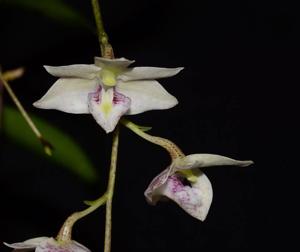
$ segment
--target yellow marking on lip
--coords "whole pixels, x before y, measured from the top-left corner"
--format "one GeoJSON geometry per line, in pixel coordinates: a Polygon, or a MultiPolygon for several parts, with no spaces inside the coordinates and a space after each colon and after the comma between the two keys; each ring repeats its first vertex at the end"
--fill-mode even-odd
{"type": "Polygon", "coordinates": [[[181,170],[177,171],[177,172],[182,174],[189,182],[193,183],[197,182],[198,178],[195,174],[193,174],[192,170],[186,169],[188,170],[181,170]]]}
{"type": "Polygon", "coordinates": [[[100,105],[100,109],[103,113],[105,117],[109,117],[108,116],[111,111],[113,107],[112,100],[111,102],[111,97],[107,94],[109,93],[105,93],[102,98],[102,101],[100,105]]]}
{"type": "Polygon", "coordinates": [[[105,116],[107,117],[110,112],[111,112],[112,108],[112,104],[110,103],[105,103],[103,104],[101,109],[105,116]]]}

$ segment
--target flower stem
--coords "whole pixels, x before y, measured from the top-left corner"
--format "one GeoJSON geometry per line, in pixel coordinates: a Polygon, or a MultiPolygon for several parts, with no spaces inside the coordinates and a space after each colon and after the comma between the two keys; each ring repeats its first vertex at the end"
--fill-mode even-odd
{"type": "Polygon", "coordinates": [[[107,192],[101,197],[94,201],[87,201],[86,203],[91,206],[86,209],[82,211],[71,214],[66,220],[60,230],[57,236],[57,241],[64,242],[70,241],[72,238],[72,229],[75,223],[80,219],[86,216],[94,211],[106,202],[106,216],[105,231],[105,235],[104,252],[111,252],[111,241],[112,219],[112,203],[116,173],[117,157],[118,153],[119,135],[119,128],[117,127],[114,132],[113,137],[112,148],[110,169],[108,185],[107,192]]]}
{"type": "Polygon", "coordinates": [[[97,28],[98,38],[100,46],[101,51],[101,55],[106,58],[114,58],[113,50],[111,45],[110,45],[108,36],[106,32],[105,31],[102,18],[100,6],[98,0],[91,0],[94,15],[97,28]]]}
{"type": "Polygon", "coordinates": [[[170,155],[172,160],[174,160],[177,158],[181,158],[185,156],[183,152],[181,150],[176,144],[171,141],[167,139],[151,135],[146,133],[142,130],[143,128],[126,119],[122,118],[120,121],[124,126],[128,128],[141,137],[146,140],[154,144],[158,145],[162,147],[168,151],[170,155]]]}
{"type": "Polygon", "coordinates": [[[112,202],[114,191],[115,179],[116,175],[117,157],[118,153],[119,135],[119,127],[117,126],[113,134],[112,148],[111,157],[111,161],[107,191],[106,213],[105,231],[105,235],[104,252],[110,252],[111,250],[111,246],[112,218],[112,202]]]}
{"type": "MultiPolygon", "coordinates": [[[[185,155],[177,145],[171,141],[167,139],[155,136],[146,133],[144,132],[150,129],[149,127],[145,127],[139,126],[130,121],[126,119],[123,118],[120,120],[122,124],[144,139],[152,143],[160,146],[167,150],[171,156],[172,162],[185,157],[185,155]]],[[[181,173],[183,175],[191,182],[195,182],[197,178],[193,172],[192,170],[187,169],[185,170],[178,170],[177,172],[181,173]]]]}
{"type": "Polygon", "coordinates": [[[11,78],[10,74],[3,73],[3,75],[0,71],[0,81],[3,85],[6,90],[15,104],[23,117],[33,132],[39,140],[43,146],[46,154],[51,155],[52,153],[53,146],[46,140],[44,138],[24,108],[12,89],[9,84],[6,80],[6,78],[9,79],[11,78]]]}
{"type": "Polygon", "coordinates": [[[68,217],[61,228],[57,237],[57,240],[60,241],[70,241],[72,237],[72,229],[74,224],[80,219],[86,216],[94,211],[106,202],[107,198],[107,194],[105,192],[105,194],[96,200],[92,202],[90,202],[90,207],[82,211],[73,213],[73,214],[68,217]]]}
{"type": "MultiPolygon", "coordinates": [[[[119,135],[119,127],[117,126],[113,134],[112,149],[111,156],[111,160],[108,184],[107,190],[106,194],[107,194],[106,206],[105,229],[104,252],[110,252],[111,250],[112,214],[112,202],[114,191],[116,173],[117,157],[118,153],[119,135]]],[[[98,0],[91,0],[94,15],[98,33],[98,38],[100,46],[101,52],[102,57],[112,59],[114,58],[114,53],[107,34],[105,31],[102,18],[100,6],[98,0]]]]}

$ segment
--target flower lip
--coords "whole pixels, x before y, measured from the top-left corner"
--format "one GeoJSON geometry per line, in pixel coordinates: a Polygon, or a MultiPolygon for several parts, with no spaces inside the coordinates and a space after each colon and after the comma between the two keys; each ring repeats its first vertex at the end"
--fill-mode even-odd
{"type": "Polygon", "coordinates": [[[113,131],[117,124],[121,116],[127,112],[130,106],[131,100],[127,97],[120,93],[115,90],[115,88],[111,88],[106,90],[103,87],[99,86],[96,92],[90,93],[88,97],[88,102],[89,110],[92,115],[99,125],[108,133],[113,131]]]}
{"type": "Polygon", "coordinates": [[[168,177],[165,183],[154,191],[152,195],[150,203],[155,205],[160,198],[165,197],[172,200],[176,203],[185,211],[192,216],[202,221],[206,219],[212,200],[213,196],[213,192],[211,184],[209,180],[204,173],[198,171],[197,177],[197,181],[189,185],[185,185],[182,181],[182,176],[176,173],[168,177]]]}
{"type": "Polygon", "coordinates": [[[170,166],[169,166],[153,179],[145,192],[145,197],[150,204],[154,205],[163,197],[167,197],[175,202],[190,215],[202,221],[206,218],[208,212],[213,198],[213,192],[211,184],[209,180],[199,168],[214,166],[239,166],[244,167],[252,164],[254,161],[244,161],[236,160],[216,154],[192,154],[181,158],[175,159],[170,166]],[[196,178],[195,180],[189,180],[190,185],[184,185],[181,181],[181,176],[187,176],[184,171],[192,171],[193,175],[193,179],[196,178]]]}

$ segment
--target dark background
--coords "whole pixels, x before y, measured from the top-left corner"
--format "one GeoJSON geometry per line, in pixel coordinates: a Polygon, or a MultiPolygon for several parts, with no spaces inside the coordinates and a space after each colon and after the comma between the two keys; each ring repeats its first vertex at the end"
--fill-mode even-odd
{"type": "MultiPolygon", "coordinates": [[[[185,70],[177,76],[160,81],[168,91],[177,97],[180,103],[174,108],[163,112],[153,111],[131,117],[136,123],[153,126],[151,133],[174,140],[186,153],[215,153],[239,159],[252,159],[256,164],[248,168],[226,167],[204,169],[213,184],[214,198],[207,220],[202,223],[189,216],[173,203],[160,202],[156,207],[149,206],[144,199],[143,193],[152,178],[168,165],[168,155],[158,147],[144,141],[126,129],[121,130],[119,162],[114,200],[113,225],[113,251],[203,251],[215,249],[237,249],[241,251],[265,248],[270,249],[289,246],[292,238],[283,239],[289,230],[281,225],[288,223],[285,212],[292,202],[285,189],[292,190],[296,185],[285,183],[290,175],[288,148],[294,140],[292,132],[295,112],[297,96],[292,87],[298,84],[299,28],[299,11],[290,1],[190,1],[102,0],[102,8],[106,28],[117,57],[124,57],[136,60],[136,66],[160,66],[171,67],[184,66],[185,70]]],[[[1,200],[0,231],[0,241],[15,242],[38,236],[55,236],[64,219],[71,213],[83,207],[82,201],[95,198],[105,191],[110,149],[111,135],[106,135],[89,115],[75,115],[54,111],[41,111],[32,107],[32,103],[43,95],[55,79],[45,72],[41,65],[90,64],[99,52],[96,35],[88,30],[56,22],[35,12],[0,5],[0,61],[4,69],[25,66],[27,71],[23,79],[14,84],[15,91],[27,109],[68,132],[82,145],[98,169],[100,180],[95,185],[88,185],[61,167],[52,165],[47,160],[13,144],[6,138],[1,138],[0,196],[1,200]]],[[[73,238],[95,251],[101,251],[104,237],[104,207],[76,224],[73,238]]],[[[88,1],[69,1],[71,5],[82,12],[93,26],[92,10],[88,1]]],[[[11,104],[10,98],[5,95],[5,103],[11,104]]],[[[2,246],[0,251],[10,251],[2,246]]]]}

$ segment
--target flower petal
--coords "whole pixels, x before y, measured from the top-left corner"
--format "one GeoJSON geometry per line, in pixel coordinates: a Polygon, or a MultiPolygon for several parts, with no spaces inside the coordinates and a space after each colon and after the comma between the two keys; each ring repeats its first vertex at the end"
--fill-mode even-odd
{"type": "Polygon", "coordinates": [[[161,197],[155,197],[154,192],[164,184],[167,180],[169,176],[173,174],[172,171],[171,166],[168,167],[168,168],[164,170],[152,180],[150,184],[146,190],[144,194],[149,204],[155,205],[160,198],[161,197]]]}
{"type": "Polygon", "coordinates": [[[39,238],[35,238],[29,239],[23,242],[14,243],[10,244],[4,242],[5,245],[11,248],[13,248],[18,250],[23,249],[33,249],[35,248],[42,242],[49,239],[48,237],[37,237],[39,238]]]}
{"type": "Polygon", "coordinates": [[[84,113],[89,113],[88,104],[88,94],[96,90],[97,86],[97,79],[90,80],[74,78],[61,78],[56,81],[43,97],[32,105],[36,106],[34,107],[45,109],[56,109],[64,112],[77,114],[84,113]]]}
{"type": "Polygon", "coordinates": [[[177,99],[166,91],[157,81],[150,81],[139,81],[121,82],[116,86],[116,90],[131,99],[131,103],[130,110],[126,113],[131,115],[140,113],[151,110],[155,110],[168,109],[178,104],[177,99]]]}
{"type": "Polygon", "coordinates": [[[124,81],[137,80],[143,80],[150,79],[152,80],[162,78],[170,77],[175,75],[185,68],[181,67],[177,68],[169,68],[149,67],[134,67],[136,68],[127,69],[129,70],[121,74],[121,75],[117,78],[124,81]]]}
{"type": "Polygon", "coordinates": [[[127,112],[130,106],[131,100],[127,97],[122,94],[117,92],[114,88],[110,88],[106,90],[100,86],[99,86],[97,91],[89,94],[88,102],[89,110],[99,125],[108,133],[113,131],[119,120],[121,116],[127,112]]]}
{"type": "Polygon", "coordinates": [[[175,202],[184,210],[189,214],[194,217],[204,222],[210,207],[212,201],[213,193],[211,184],[209,180],[204,173],[199,171],[198,178],[196,182],[192,183],[192,187],[184,185],[178,175],[173,175],[169,177],[164,185],[154,191],[154,195],[159,196],[163,196],[167,197],[175,202]]]}
{"type": "Polygon", "coordinates": [[[58,242],[52,238],[50,238],[40,243],[37,247],[35,251],[36,252],[90,252],[90,250],[84,246],[80,244],[75,241],[73,241],[62,243],[58,242]]]}
{"type": "Polygon", "coordinates": [[[244,167],[253,164],[253,161],[250,160],[244,161],[237,160],[229,158],[224,156],[213,154],[192,154],[180,159],[179,159],[175,161],[176,170],[197,168],[215,166],[239,166],[244,167]]]}
{"type": "Polygon", "coordinates": [[[213,191],[212,186],[209,179],[208,178],[202,171],[198,170],[196,171],[198,179],[195,183],[191,183],[193,188],[198,191],[201,196],[202,204],[196,216],[193,217],[195,217],[202,221],[204,221],[205,220],[211,205],[213,198],[213,191]]]}
{"type": "Polygon", "coordinates": [[[101,69],[101,68],[92,64],[86,65],[88,64],[74,64],[76,65],[58,66],[44,66],[47,72],[54,76],[66,78],[66,77],[77,78],[92,79],[96,77],[99,73],[101,69]]]}
{"type": "Polygon", "coordinates": [[[132,61],[125,58],[119,58],[111,59],[100,57],[94,57],[95,65],[100,67],[101,68],[108,68],[119,69],[123,69],[127,68],[130,64],[134,63],[136,61],[132,61]]]}

